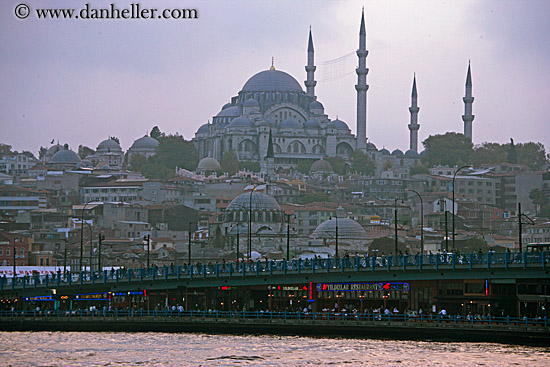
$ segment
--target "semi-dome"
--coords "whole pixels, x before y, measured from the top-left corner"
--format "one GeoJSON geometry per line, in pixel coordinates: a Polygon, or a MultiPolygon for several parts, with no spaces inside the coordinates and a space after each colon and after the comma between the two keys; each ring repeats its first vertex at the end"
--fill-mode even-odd
{"type": "Polygon", "coordinates": [[[280,122],[279,127],[281,129],[301,129],[302,127],[302,125],[295,119],[291,117],[289,117],[280,122]]]}
{"type": "Polygon", "coordinates": [[[121,152],[122,150],[119,144],[114,140],[110,138],[99,143],[96,149],[97,152],[121,152]]]}
{"type": "Polygon", "coordinates": [[[394,149],[396,150],[392,151],[391,155],[394,156],[400,157],[404,156],[403,152],[399,149],[394,149]]]}
{"type": "Polygon", "coordinates": [[[223,106],[225,107],[215,116],[218,117],[236,117],[241,115],[241,112],[239,107],[237,106],[233,106],[227,107],[223,106]]]}
{"type": "Polygon", "coordinates": [[[336,227],[338,227],[338,239],[368,240],[367,233],[360,224],[353,220],[345,217],[343,217],[343,209],[340,207],[337,211],[337,217],[325,221],[318,226],[312,234],[313,238],[326,239],[334,240],[336,237],[336,227]]]}
{"type": "Polygon", "coordinates": [[[366,147],[368,151],[377,151],[377,147],[373,143],[369,142],[366,147]]]}
{"type": "Polygon", "coordinates": [[[388,150],[384,148],[379,151],[384,155],[390,155],[390,154],[389,150],[388,150]]]}
{"type": "Polygon", "coordinates": [[[197,133],[204,133],[208,132],[209,125],[208,123],[206,124],[201,125],[197,131],[197,133]]]}
{"type": "Polygon", "coordinates": [[[344,130],[348,131],[349,129],[348,125],[343,121],[338,119],[334,120],[332,122],[337,130],[344,130]]]}
{"type": "Polygon", "coordinates": [[[231,121],[230,126],[233,127],[252,127],[254,126],[250,120],[248,118],[244,117],[238,117],[231,121]]]}
{"type": "Polygon", "coordinates": [[[253,108],[256,107],[260,107],[259,103],[254,98],[250,98],[244,102],[243,107],[253,108]]]}
{"type": "Polygon", "coordinates": [[[154,150],[159,144],[158,140],[155,139],[149,136],[146,135],[141,138],[135,140],[130,149],[150,149],[154,150]]]}
{"type": "Polygon", "coordinates": [[[322,159],[314,162],[311,166],[309,171],[312,173],[317,172],[329,173],[333,173],[334,171],[331,165],[328,161],[322,159]]]}
{"type": "Polygon", "coordinates": [[[201,159],[197,167],[197,171],[219,171],[221,168],[220,163],[214,158],[210,157],[206,157],[202,159],[201,159]]]}
{"type": "Polygon", "coordinates": [[[226,209],[226,211],[238,211],[245,210],[247,211],[251,209],[254,210],[269,210],[280,211],[281,209],[279,205],[274,198],[266,194],[256,191],[242,193],[232,200],[226,209]]]}
{"type": "Polygon", "coordinates": [[[309,106],[310,111],[312,110],[319,109],[323,109],[324,111],[324,107],[319,101],[315,100],[316,101],[311,102],[309,106]]]}
{"type": "Polygon", "coordinates": [[[290,75],[284,72],[277,70],[265,70],[254,75],[245,83],[242,89],[243,92],[293,92],[304,93],[299,83],[290,75]]]}
{"type": "Polygon", "coordinates": [[[73,152],[75,151],[70,150],[67,144],[65,144],[64,149],[59,151],[53,155],[53,156],[50,161],[51,164],[76,164],[81,162],[81,160],[77,153],[73,152]]]}
{"type": "Polygon", "coordinates": [[[418,157],[418,153],[416,152],[417,151],[411,150],[410,149],[406,151],[405,154],[406,157],[418,157]]]}
{"type": "Polygon", "coordinates": [[[317,129],[319,128],[319,124],[317,120],[312,119],[308,119],[304,124],[304,128],[307,129],[317,129]]]}

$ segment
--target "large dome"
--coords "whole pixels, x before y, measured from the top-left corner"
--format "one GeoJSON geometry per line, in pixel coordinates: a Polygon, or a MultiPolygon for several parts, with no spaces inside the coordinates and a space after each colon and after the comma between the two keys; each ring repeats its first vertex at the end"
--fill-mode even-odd
{"type": "Polygon", "coordinates": [[[226,209],[226,211],[231,211],[250,210],[250,206],[253,210],[275,210],[280,211],[281,209],[279,205],[274,198],[261,192],[253,191],[252,193],[248,192],[241,194],[232,200],[226,209]]]}
{"type": "Polygon", "coordinates": [[[367,233],[360,224],[353,220],[348,218],[337,216],[339,217],[330,219],[320,224],[313,233],[313,238],[326,239],[330,239],[334,240],[336,237],[336,225],[338,228],[338,239],[347,239],[364,240],[368,239],[367,233]]]}
{"type": "Polygon", "coordinates": [[[277,70],[265,70],[254,75],[246,82],[242,89],[243,92],[299,92],[304,93],[299,83],[290,75],[284,72],[277,70]]]}
{"type": "Polygon", "coordinates": [[[150,149],[154,150],[159,144],[158,140],[155,139],[149,136],[145,135],[145,136],[136,140],[135,140],[130,149],[150,149]]]}
{"type": "Polygon", "coordinates": [[[67,144],[66,143],[63,150],[61,150],[54,154],[50,161],[51,164],[76,164],[81,162],[81,160],[77,153],[69,149],[67,144]]]}
{"type": "Polygon", "coordinates": [[[218,161],[214,158],[208,157],[204,157],[206,158],[201,159],[197,167],[197,171],[218,171],[222,168],[221,167],[218,161]]]}

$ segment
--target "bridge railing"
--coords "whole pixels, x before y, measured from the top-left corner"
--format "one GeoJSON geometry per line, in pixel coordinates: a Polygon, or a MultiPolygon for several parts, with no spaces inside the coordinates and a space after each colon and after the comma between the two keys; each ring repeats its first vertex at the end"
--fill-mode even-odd
{"type": "Polygon", "coordinates": [[[491,252],[466,254],[452,253],[442,253],[422,255],[371,256],[311,259],[245,261],[241,262],[197,264],[146,268],[130,269],[125,268],[106,270],[99,272],[75,272],[59,273],[48,275],[29,275],[11,278],[4,277],[0,278],[0,289],[13,289],[81,284],[100,284],[139,281],[152,281],[184,278],[188,279],[197,278],[246,276],[282,274],[307,274],[338,271],[342,272],[363,271],[404,270],[450,269],[535,268],[546,268],[550,262],[550,256],[545,252],[512,252],[498,253],[491,252]]]}
{"type": "Polygon", "coordinates": [[[465,316],[453,315],[423,315],[368,313],[348,312],[344,311],[338,312],[294,312],[284,311],[280,312],[264,311],[228,311],[206,310],[185,311],[164,309],[164,310],[54,310],[0,311],[0,321],[6,320],[31,319],[88,318],[114,319],[126,318],[135,319],[160,319],[177,320],[209,319],[256,320],[308,320],[358,322],[369,322],[387,325],[395,324],[400,326],[408,324],[412,326],[425,325],[451,324],[483,328],[500,325],[502,326],[522,328],[536,328],[548,331],[549,326],[547,317],[528,318],[524,317],[503,317],[472,315],[465,316]]]}

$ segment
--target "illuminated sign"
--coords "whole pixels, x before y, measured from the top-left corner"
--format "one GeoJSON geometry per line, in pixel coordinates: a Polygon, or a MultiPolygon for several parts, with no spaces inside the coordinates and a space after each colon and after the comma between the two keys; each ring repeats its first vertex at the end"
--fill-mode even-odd
{"type": "Polygon", "coordinates": [[[236,289],[236,287],[232,286],[234,287],[230,286],[220,286],[219,289],[223,291],[227,291],[229,290],[236,289]]]}
{"type": "Polygon", "coordinates": [[[377,283],[319,283],[315,286],[317,291],[339,292],[354,291],[409,291],[410,287],[409,283],[383,282],[377,283]]]}
{"type": "Polygon", "coordinates": [[[138,295],[142,295],[146,296],[145,291],[126,291],[124,292],[113,292],[112,295],[117,296],[121,296],[138,295]]]}
{"type": "Polygon", "coordinates": [[[268,289],[271,290],[293,291],[299,291],[303,290],[306,291],[308,290],[308,286],[306,285],[302,285],[304,286],[268,286],[268,289]]]}
{"type": "Polygon", "coordinates": [[[75,296],[75,300],[109,300],[109,293],[105,292],[107,293],[94,293],[80,294],[76,294],[75,296]]]}
{"type": "Polygon", "coordinates": [[[42,296],[24,297],[23,300],[26,301],[54,301],[54,299],[52,295],[48,295],[46,296],[42,296]]]}

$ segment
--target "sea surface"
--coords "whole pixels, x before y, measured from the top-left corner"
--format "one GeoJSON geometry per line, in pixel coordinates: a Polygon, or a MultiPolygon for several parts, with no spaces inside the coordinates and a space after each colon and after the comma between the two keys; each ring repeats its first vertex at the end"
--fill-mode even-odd
{"type": "Polygon", "coordinates": [[[485,343],[408,341],[311,337],[230,335],[213,335],[198,333],[176,333],[42,332],[0,332],[0,366],[7,366],[286,366],[437,366],[513,366],[550,367],[550,348],[485,343]]]}

